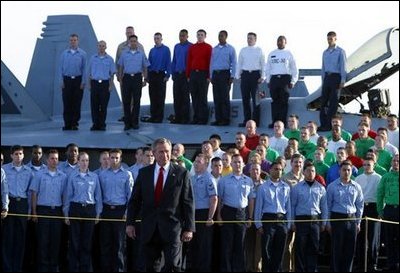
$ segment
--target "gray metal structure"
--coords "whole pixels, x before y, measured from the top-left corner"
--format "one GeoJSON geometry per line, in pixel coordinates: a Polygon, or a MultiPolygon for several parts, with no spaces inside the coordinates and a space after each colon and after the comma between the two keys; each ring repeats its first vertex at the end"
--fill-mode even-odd
{"type": "MultiPolygon", "coordinates": [[[[189,145],[198,145],[214,133],[221,135],[223,143],[233,143],[235,132],[243,130],[236,125],[243,121],[243,116],[239,82],[234,82],[231,109],[231,126],[185,125],[170,124],[166,119],[162,124],[140,123],[140,130],[123,131],[123,123],[117,121],[121,114],[121,103],[114,87],[109,105],[107,120],[107,132],[90,131],[91,123],[89,91],[85,90],[79,131],[63,131],[61,88],[57,70],[61,53],[66,48],[69,35],[76,32],[80,38],[80,45],[90,56],[96,52],[97,39],[88,16],[80,15],[64,15],[60,16],[49,16],[44,24],[43,32],[37,41],[26,85],[24,88],[2,61],[1,66],[1,146],[8,146],[16,144],[27,146],[38,144],[44,147],[64,148],[68,143],[74,142],[83,148],[106,149],[115,147],[130,149],[151,144],[157,137],[167,137],[173,141],[189,145]]],[[[391,28],[380,32],[349,57],[349,76],[339,102],[345,104],[356,98],[399,70],[399,28],[391,28]]],[[[303,79],[309,76],[320,76],[320,69],[301,69],[299,80],[291,93],[288,114],[297,113],[300,117],[300,125],[310,120],[319,121],[319,98],[321,94],[321,88],[310,93],[303,79]]],[[[266,85],[261,85],[260,89],[266,92],[266,98],[260,99],[261,111],[259,131],[271,133],[267,126],[271,121],[270,113],[271,101],[266,85]]],[[[345,129],[354,132],[359,119],[357,115],[343,113],[345,129]]],[[[165,108],[165,118],[173,114],[173,105],[167,104],[165,108]]],[[[150,113],[148,105],[141,105],[141,116],[150,113]]],[[[378,118],[372,123],[377,127],[385,124],[383,119],[378,118]]],[[[210,120],[213,120],[214,110],[213,103],[210,101],[210,120]]]]}

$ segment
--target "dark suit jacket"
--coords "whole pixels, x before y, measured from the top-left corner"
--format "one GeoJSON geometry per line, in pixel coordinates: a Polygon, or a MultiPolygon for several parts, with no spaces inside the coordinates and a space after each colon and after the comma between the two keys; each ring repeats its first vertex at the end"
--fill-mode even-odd
{"type": "Polygon", "coordinates": [[[171,163],[167,178],[164,186],[160,202],[159,207],[155,207],[154,196],[155,187],[154,184],[154,178],[155,164],[140,169],[138,176],[134,184],[132,195],[128,204],[127,221],[127,225],[133,225],[136,219],[141,219],[141,240],[145,243],[149,241],[152,237],[157,226],[161,237],[164,242],[176,242],[180,241],[182,231],[195,231],[193,190],[187,170],[177,165],[171,163]]]}

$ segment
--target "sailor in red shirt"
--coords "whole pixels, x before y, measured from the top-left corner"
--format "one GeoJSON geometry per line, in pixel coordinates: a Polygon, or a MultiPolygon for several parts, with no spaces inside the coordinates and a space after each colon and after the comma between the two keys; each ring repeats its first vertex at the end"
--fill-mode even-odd
{"type": "Polygon", "coordinates": [[[209,72],[212,49],[212,46],[204,41],[206,37],[206,31],[202,29],[197,31],[197,43],[192,45],[189,49],[188,54],[188,58],[186,70],[186,77],[188,78],[194,113],[192,124],[207,124],[209,113],[207,97],[210,78],[209,72]]]}
{"type": "Polygon", "coordinates": [[[259,143],[260,136],[258,135],[256,131],[257,127],[256,122],[253,120],[248,120],[246,123],[246,128],[247,132],[246,137],[246,141],[245,146],[251,150],[255,150],[257,146],[259,143]]]}

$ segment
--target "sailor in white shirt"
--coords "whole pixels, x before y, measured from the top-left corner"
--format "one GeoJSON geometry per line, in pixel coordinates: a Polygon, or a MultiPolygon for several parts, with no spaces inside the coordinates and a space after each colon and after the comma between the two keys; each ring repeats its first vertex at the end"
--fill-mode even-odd
{"type": "Polygon", "coordinates": [[[306,126],[310,132],[310,141],[315,144],[317,144],[318,138],[319,138],[319,134],[317,132],[317,125],[315,121],[308,121],[307,126],[306,126]]]}
{"type": "Polygon", "coordinates": [[[237,65],[236,74],[236,79],[241,79],[241,90],[243,107],[244,117],[244,122],[239,124],[240,127],[245,127],[246,122],[251,119],[255,121],[259,125],[260,106],[256,104],[256,93],[258,88],[258,84],[263,82],[265,79],[265,57],[261,48],[256,46],[257,35],[252,32],[248,32],[247,38],[248,46],[241,49],[237,65]],[[252,108],[250,105],[250,97],[252,100],[252,108]]]}
{"type": "Polygon", "coordinates": [[[346,145],[346,141],[342,139],[341,134],[341,127],[335,127],[337,128],[332,128],[332,138],[328,143],[327,149],[331,152],[335,154],[336,154],[338,148],[343,147],[344,149],[346,145]]]}
{"type": "Polygon", "coordinates": [[[298,78],[298,71],[295,60],[291,52],[285,49],[286,41],[287,43],[285,36],[278,36],[277,43],[278,49],[272,51],[268,56],[266,66],[266,78],[268,86],[270,90],[272,101],[271,107],[272,117],[272,122],[268,128],[273,128],[274,121],[280,120],[284,122],[287,120],[289,93],[289,89],[292,89],[298,78]]]}
{"type": "MultiPolygon", "coordinates": [[[[364,173],[356,177],[355,180],[361,187],[364,197],[364,206],[363,217],[367,217],[378,218],[376,203],[378,185],[382,177],[374,171],[374,167],[375,163],[374,159],[370,157],[366,157],[366,158],[363,162],[364,173]]],[[[368,221],[368,268],[376,268],[378,261],[378,257],[380,241],[380,223],[373,221],[368,221]]],[[[365,221],[362,221],[362,224],[360,234],[358,234],[358,238],[360,238],[360,242],[357,242],[357,250],[361,257],[364,252],[365,241],[365,237],[364,233],[366,229],[365,226],[365,221]]],[[[364,265],[363,258],[359,258],[359,265],[364,265]]]]}
{"type": "Polygon", "coordinates": [[[279,153],[280,156],[283,156],[284,154],[285,149],[288,144],[288,140],[283,134],[284,129],[284,125],[282,121],[276,121],[274,124],[274,136],[270,138],[269,145],[270,143],[269,147],[275,150],[279,153]]]}
{"type": "Polygon", "coordinates": [[[209,138],[209,140],[212,146],[213,154],[212,158],[218,157],[222,159],[223,154],[225,153],[220,147],[221,143],[221,139],[220,135],[216,134],[212,134],[209,138]]]}
{"type": "Polygon", "coordinates": [[[389,143],[393,144],[395,147],[399,148],[399,134],[398,119],[396,115],[392,114],[391,114],[387,117],[388,139],[389,143]]]}

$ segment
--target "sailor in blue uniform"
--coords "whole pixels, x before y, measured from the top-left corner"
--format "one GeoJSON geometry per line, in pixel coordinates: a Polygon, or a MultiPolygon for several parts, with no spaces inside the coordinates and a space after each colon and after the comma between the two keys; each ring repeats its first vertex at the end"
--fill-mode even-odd
{"type": "MultiPolygon", "coordinates": [[[[66,217],[93,218],[99,219],[102,208],[102,195],[99,180],[97,174],[90,172],[88,168],[89,164],[89,155],[85,152],[81,152],[78,159],[79,165],[79,169],[71,173],[68,180],[67,193],[67,200],[64,207],[64,213],[66,217]]],[[[69,253],[69,271],[74,272],[88,272],[92,271],[91,258],[92,239],[94,230],[94,226],[99,220],[70,219],[66,218],[66,222],[70,227],[69,238],[70,242],[69,253]]]]}
{"type": "MultiPolygon", "coordinates": [[[[131,172],[121,166],[122,155],[122,151],[118,149],[112,149],[109,153],[110,155],[111,167],[108,169],[100,173],[100,183],[102,191],[103,203],[103,210],[101,216],[104,219],[117,219],[121,220],[126,218],[126,207],[132,192],[133,184],[133,178],[131,172]]],[[[116,221],[105,221],[101,223],[100,229],[101,247],[101,268],[103,272],[122,272],[124,269],[125,223],[126,222],[116,221]]]]}
{"type": "Polygon", "coordinates": [[[255,226],[262,235],[262,268],[263,272],[280,272],[282,267],[283,254],[287,238],[288,230],[290,224],[282,221],[291,219],[290,192],[290,186],[281,179],[283,170],[283,166],[279,163],[275,162],[271,164],[270,174],[270,178],[258,188],[256,199],[255,213],[254,214],[255,226]],[[261,223],[261,220],[268,221],[261,223]]]}
{"type": "Polygon", "coordinates": [[[67,160],[59,163],[58,168],[67,175],[67,177],[74,171],[77,169],[78,165],[78,160],[79,150],[78,145],[74,143],[71,143],[66,146],[67,151],[66,152],[67,160]]]}
{"type": "Polygon", "coordinates": [[[292,230],[296,232],[295,243],[295,272],[317,272],[317,260],[320,241],[320,231],[323,231],[325,228],[328,210],[327,212],[326,190],[320,183],[315,180],[316,171],[313,163],[309,162],[303,166],[304,180],[293,186],[291,192],[292,217],[297,220],[305,220],[305,222],[296,222],[292,224],[292,230]],[[321,219],[325,220],[321,222],[312,220],[317,220],[321,219]]]}
{"type": "Polygon", "coordinates": [[[62,222],[62,218],[55,218],[37,217],[37,215],[41,216],[62,217],[62,206],[64,201],[66,190],[67,179],[66,175],[57,168],[58,160],[58,151],[53,149],[47,153],[47,160],[48,166],[44,169],[40,170],[35,176],[30,187],[32,194],[32,220],[37,223],[37,242],[38,272],[58,272],[59,268],[59,255],[61,240],[62,222]]]}
{"type": "Polygon", "coordinates": [[[213,253],[212,245],[213,229],[213,218],[216,210],[218,198],[217,197],[217,186],[207,169],[208,165],[208,157],[203,154],[198,154],[194,163],[195,174],[191,178],[193,189],[195,205],[195,221],[202,221],[196,224],[196,232],[191,243],[191,260],[192,270],[195,272],[211,272],[211,261],[213,253]]]}
{"type": "Polygon", "coordinates": [[[244,253],[244,243],[246,228],[246,224],[242,221],[246,221],[247,215],[249,215],[247,211],[248,201],[251,197],[253,187],[253,183],[251,179],[243,174],[242,171],[244,165],[242,156],[238,154],[232,156],[232,161],[231,165],[233,170],[232,173],[221,178],[218,183],[218,196],[219,200],[217,216],[218,221],[239,221],[236,223],[223,224],[221,231],[221,266],[220,270],[223,272],[245,272],[244,253]]]}
{"type": "MultiPolygon", "coordinates": [[[[28,190],[32,180],[33,176],[31,169],[25,165],[23,165],[23,160],[24,156],[23,147],[19,145],[15,145],[11,147],[11,154],[12,162],[2,166],[6,174],[9,188],[9,200],[10,200],[8,213],[27,215],[29,211],[28,206],[28,190]]],[[[25,245],[25,238],[27,223],[27,217],[21,217],[9,216],[3,220],[4,228],[2,234],[3,271],[8,272],[21,272],[22,268],[25,245]]]]}
{"type": "Polygon", "coordinates": [[[98,42],[98,53],[94,55],[90,58],[88,71],[89,75],[91,95],[90,102],[91,100],[91,108],[92,120],[93,124],[91,128],[92,132],[98,130],[103,131],[106,129],[106,125],[107,109],[110,97],[110,93],[112,89],[112,85],[114,76],[116,70],[113,58],[109,55],[105,51],[107,47],[106,42],[102,40],[98,42]]]}
{"type": "Polygon", "coordinates": [[[357,234],[360,230],[360,219],[354,220],[355,218],[359,218],[363,215],[364,199],[361,187],[360,185],[351,179],[352,169],[353,166],[350,160],[345,160],[340,165],[340,177],[329,185],[327,189],[327,200],[329,215],[329,219],[342,219],[327,224],[327,230],[331,233],[332,249],[332,260],[331,264],[333,272],[351,272],[352,270],[353,259],[355,252],[357,234]]]}

